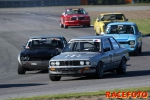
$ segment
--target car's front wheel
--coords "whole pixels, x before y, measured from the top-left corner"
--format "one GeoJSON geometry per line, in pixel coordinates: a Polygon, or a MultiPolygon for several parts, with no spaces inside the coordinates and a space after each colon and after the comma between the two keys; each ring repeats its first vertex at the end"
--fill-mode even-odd
{"type": "Polygon", "coordinates": [[[25,74],[26,70],[18,63],[18,74],[25,74]]]}
{"type": "Polygon", "coordinates": [[[51,76],[49,73],[49,77],[51,81],[60,81],[61,77],[62,76],[51,76]]]}
{"type": "Polygon", "coordinates": [[[122,74],[126,73],[126,59],[124,58],[123,57],[119,66],[116,70],[117,74],[122,74]]]}
{"type": "Polygon", "coordinates": [[[60,21],[60,28],[63,28],[64,27],[62,23],[60,21]]]}
{"type": "Polygon", "coordinates": [[[139,48],[137,47],[135,51],[133,53],[134,56],[138,56],[139,54],[139,48]]]}
{"type": "Polygon", "coordinates": [[[65,25],[65,24],[63,25],[66,30],[67,28],[69,27],[65,25]]]}
{"type": "Polygon", "coordinates": [[[139,50],[139,54],[143,53],[142,52],[142,46],[140,46],[139,50]]]}
{"type": "Polygon", "coordinates": [[[95,35],[98,36],[100,35],[95,31],[95,35]]]}
{"type": "Polygon", "coordinates": [[[102,78],[103,77],[103,73],[104,71],[102,62],[98,63],[96,70],[96,77],[98,78],[102,78]]]}

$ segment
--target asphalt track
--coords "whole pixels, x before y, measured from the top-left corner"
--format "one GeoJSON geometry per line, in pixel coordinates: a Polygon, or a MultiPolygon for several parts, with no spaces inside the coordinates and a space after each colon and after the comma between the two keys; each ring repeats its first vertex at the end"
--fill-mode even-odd
{"type": "MultiPolygon", "coordinates": [[[[66,7],[44,7],[42,8],[16,8],[0,9],[0,99],[8,98],[21,97],[25,97],[39,95],[51,94],[64,93],[79,92],[92,91],[105,90],[117,88],[125,88],[143,86],[150,86],[150,37],[143,37],[143,50],[141,55],[136,57],[131,57],[131,59],[127,64],[127,73],[124,75],[118,75],[114,73],[106,73],[103,79],[98,79],[83,77],[64,77],[58,82],[53,82],[49,80],[48,73],[37,71],[28,72],[24,75],[17,75],[17,57],[22,49],[21,47],[24,45],[30,36],[42,35],[55,34],[62,35],[67,38],[67,40],[77,36],[81,36],[94,35],[93,27],[87,28],[77,27],[73,27],[66,29],[61,29],[59,26],[59,17],[61,13],[66,7]]],[[[119,11],[138,10],[150,10],[150,6],[127,6],[129,7],[121,6],[114,6],[110,7],[110,6],[106,7],[104,6],[100,7],[96,6],[97,7],[84,7],[88,11],[94,11],[92,10],[111,12],[119,8],[119,11]]]]}

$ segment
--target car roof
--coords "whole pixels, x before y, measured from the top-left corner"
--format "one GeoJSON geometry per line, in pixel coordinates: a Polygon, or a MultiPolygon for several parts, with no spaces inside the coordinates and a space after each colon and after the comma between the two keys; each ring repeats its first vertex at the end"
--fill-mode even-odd
{"type": "Polygon", "coordinates": [[[40,38],[63,38],[63,36],[55,35],[42,35],[38,36],[33,36],[28,39],[40,38]]]}
{"type": "Polygon", "coordinates": [[[73,9],[84,9],[82,8],[66,8],[66,10],[73,9]]]}
{"type": "Polygon", "coordinates": [[[83,36],[74,38],[72,39],[99,39],[111,37],[113,36],[83,36]]]}
{"type": "Polygon", "coordinates": [[[116,14],[124,14],[122,13],[103,13],[99,15],[105,15],[116,14]]]}
{"type": "Polygon", "coordinates": [[[110,25],[121,25],[119,24],[124,25],[130,25],[134,26],[137,25],[133,22],[115,22],[107,24],[110,25]]]}

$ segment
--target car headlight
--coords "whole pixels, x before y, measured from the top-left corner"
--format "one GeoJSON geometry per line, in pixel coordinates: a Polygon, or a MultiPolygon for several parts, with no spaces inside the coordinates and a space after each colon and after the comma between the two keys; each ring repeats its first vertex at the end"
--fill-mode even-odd
{"type": "Polygon", "coordinates": [[[85,65],[90,65],[90,62],[88,61],[84,62],[87,64],[85,65]]]}
{"type": "Polygon", "coordinates": [[[84,65],[84,61],[80,61],[80,65],[84,65]]]}
{"type": "Polygon", "coordinates": [[[136,41],[133,40],[129,41],[130,46],[131,45],[134,45],[136,43],[134,42],[136,41]]]}
{"type": "Polygon", "coordinates": [[[20,60],[23,61],[24,61],[24,57],[21,57],[20,60]]]}
{"type": "Polygon", "coordinates": [[[57,60],[55,64],[57,65],[55,66],[57,66],[61,65],[60,64],[59,60],[58,62],[57,60]]]}
{"type": "Polygon", "coordinates": [[[28,61],[29,59],[29,57],[27,56],[23,58],[25,59],[23,60],[28,61]]]}
{"type": "Polygon", "coordinates": [[[23,57],[21,57],[20,60],[23,61],[29,61],[31,59],[27,56],[23,57]]]}
{"type": "Polygon", "coordinates": [[[53,66],[57,63],[54,62],[49,63],[52,65],[50,66],[53,66]]]}

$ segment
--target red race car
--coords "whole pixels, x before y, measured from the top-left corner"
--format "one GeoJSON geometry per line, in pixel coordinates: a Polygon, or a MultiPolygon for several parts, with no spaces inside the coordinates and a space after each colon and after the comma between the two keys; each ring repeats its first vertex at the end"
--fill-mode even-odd
{"type": "Polygon", "coordinates": [[[84,26],[90,27],[90,17],[86,11],[82,8],[67,8],[64,13],[63,12],[60,18],[60,27],[63,28],[68,28],[68,26],[81,26],[86,27],[84,26]]]}

